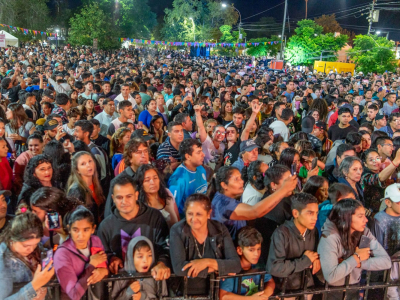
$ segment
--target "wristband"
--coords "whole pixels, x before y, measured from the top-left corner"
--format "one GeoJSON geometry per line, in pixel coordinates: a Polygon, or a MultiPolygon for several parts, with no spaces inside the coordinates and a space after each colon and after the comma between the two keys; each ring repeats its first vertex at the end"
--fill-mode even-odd
{"type": "Polygon", "coordinates": [[[393,162],[393,161],[390,162],[393,164],[397,169],[399,165],[396,166],[393,162]]]}
{"type": "Polygon", "coordinates": [[[360,264],[361,262],[361,258],[358,253],[355,252],[354,255],[356,255],[358,257],[360,264]]]}

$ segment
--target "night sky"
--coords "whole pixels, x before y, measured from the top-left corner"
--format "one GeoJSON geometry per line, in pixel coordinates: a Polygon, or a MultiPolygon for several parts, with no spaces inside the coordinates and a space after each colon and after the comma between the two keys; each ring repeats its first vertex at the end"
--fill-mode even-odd
{"type": "MultiPolygon", "coordinates": [[[[359,11],[366,8],[364,6],[372,3],[372,0],[308,0],[308,17],[312,19],[324,14],[336,13],[337,20],[343,28],[354,31],[357,34],[366,34],[368,29],[368,23],[367,18],[369,10],[359,11]],[[361,13],[366,13],[361,16],[361,13]]],[[[274,17],[279,24],[283,19],[284,4],[280,5],[284,0],[236,0],[223,2],[229,4],[234,3],[241,13],[243,26],[257,21],[261,17],[274,17]],[[277,5],[279,6],[266,12],[253,17],[252,16],[277,5]]],[[[379,23],[373,23],[373,28],[382,30],[382,34],[389,30],[389,39],[396,41],[400,41],[400,0],[377,0],[377,4],[392,9],[399,9],[393,10],[380,11],[379,23]]],[[[305,17],[305,0],[288,0],[288,13],[291,30],[293,30],[297,21],[305,17]]],[[[172,7],[172,0],[148,0],[149,5],[158,16],[163,15],[164,8],[172,7]]],[[[75,7],[79,5],[81,0],[68,0],[71,7],[75,7]]],[[[277,35],[281,31],[277,29],[277,35]]]]}

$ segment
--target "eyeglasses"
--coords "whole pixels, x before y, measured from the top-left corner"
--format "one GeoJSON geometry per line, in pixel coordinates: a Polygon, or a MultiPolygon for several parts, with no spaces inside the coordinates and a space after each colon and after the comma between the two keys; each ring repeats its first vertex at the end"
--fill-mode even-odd
{"type": "Polygon", "coordinates": [[[237,132],[234,130],[230,130],[226,131],[226,134],[234,134],[237,132]]]}
{"type": "Polygon", "coordinates": [[[395,147],[392,145],[394,144],[382,144],[385,146],[389,146],[391,148],[395,147]]]}
{"type": "Polygon", "coordinates": [[[383,157],[375,157],[377,158],[372,158],[368,160],[370,162],[375,163],[373,162],[378,162],[379,161],[380,162],[382,158],[383,157]]]}
{"type": "Polygon", "coordinates": [[[225,135],[227,133],[224,132],[216,131],[216,134],[225,135]]]}
{"type": "Polygon", "coordinates": [[[143,150],[139,151],[139,150],[133,153],[140,156],[144,156],[142,155],[146,156],[149,155],[148,150],[143,150]]]}

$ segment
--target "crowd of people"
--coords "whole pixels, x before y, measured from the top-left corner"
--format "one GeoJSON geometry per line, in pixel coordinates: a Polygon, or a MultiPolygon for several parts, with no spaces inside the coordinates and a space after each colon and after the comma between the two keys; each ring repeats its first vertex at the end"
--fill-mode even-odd
{"type": "MultiPolygon", "coordinates": [[[[287,67],[278,71],[269,69],[269,59],[243,56],[234,58],[225,57],[191,58],[184,52],[141,47],[109,51],[67,47],[54,49],[38,46],[0,48],[0,299],[29,299],[42,300],[49,296],[46,286],[55,277],[61,286],[62,299],[80,299],[88,292],[90,299],[101,299],[100,281],[109,276],[126,272],[152,276],[141,280],[119,280],[112,284],[111,299],[153,299],[163,296],[178,296],[183,294],[183,277],[187,277],[188,295],[205,295],[210,291],[209,273],[225,276],[260,268],[266,271],[264,290],[259,290],[261,274],[221,280],[219,296],[223,300],[254,296],[264,299],[279,293],[286,278],[286,291],[323,285],[342,286],[349,274],[349,284],[360,284],[365,270],[376,271],[392,269],[392,280],[398,280],[398,264],[390,261],[400,250],[400,135],[400,76],[396,73],[317,73],[305,68],[287,67]],[[302,282],[306,271],[308,282],[302,282]]],[[[399,299],[398,287],[390,287],[386,299],[399,299]]],[[[349,291],[348,299],[358,299],[365,291],[349,291]]],[[[327,299],[341,299],[343,293],[331,292],[327,299]]]]}

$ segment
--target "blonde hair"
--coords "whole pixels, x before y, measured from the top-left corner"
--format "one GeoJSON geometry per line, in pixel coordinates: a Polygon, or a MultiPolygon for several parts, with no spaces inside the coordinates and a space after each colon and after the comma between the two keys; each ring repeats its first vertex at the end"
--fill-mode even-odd
{"type": "Polygon", "coordinates": [[[124,136],[127,132],[131,133],[131,131],[129,128],[125,127],[122,127],[118,129],[113,135],[110,142],[110,156],[111,158],[122,145],[121,141],[124,136]]]}

